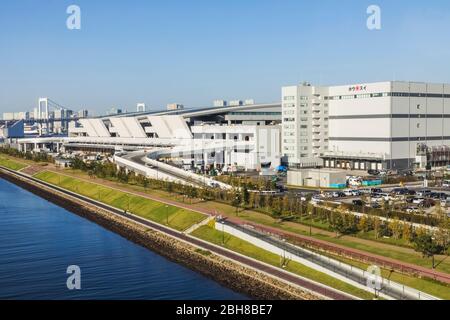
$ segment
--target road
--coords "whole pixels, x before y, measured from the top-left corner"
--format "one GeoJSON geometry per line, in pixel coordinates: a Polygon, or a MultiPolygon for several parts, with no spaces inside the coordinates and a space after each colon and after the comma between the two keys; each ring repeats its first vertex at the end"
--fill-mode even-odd
{"type": "Polygon", "coordinates": [[[286,282],[293,284],[330,299],[339,300],[351,300],[352,297],[343,293],[339,292],[318,284],[288,273],[282,270],[254,260],[220,247],[213,245],[166,227],[134,215],[130,214],[96,201],[39,180],[21,173],[2,167],[1,169],[15,175],[51,189],[107,211],[115,215],[128,219],[156,230],[176,239],[198,247],[237,262],[243,265],[268,274],[276,278],[282,279],[286,282]]]}
{"type": "MultiPolygon", "coordinates": [[[[192,179],[189,179],[176,173],[177,172],[170,171],[160,167],[155,167],[157,168],[153,168],[153,170],[158,171],[179,180],[184,181],[193,185],[197,187],[202,187],[205,186],[192,179]]],[[[141,153],[133,153],[126,155],[122,156],[123,158],[138,164],[140,165],[147,166],[147,164],[143,159],[143,158],[146,154],[139,152],[141,153]]],[[[152,167],[147,167],[150,168],[152,167]]]]}

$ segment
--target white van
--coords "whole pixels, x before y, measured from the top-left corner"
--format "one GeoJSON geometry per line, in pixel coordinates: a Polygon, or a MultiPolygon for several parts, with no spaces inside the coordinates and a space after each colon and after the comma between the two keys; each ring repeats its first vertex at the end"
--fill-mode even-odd
{"type": "Polygon", "coordinates": [[[441,200],[441,207],[445,208],[449,208],[450,206],[450,198],[448,198],[444,200],[441,200]]]}
{"type": "Polygon", "coordinates": [[[450,180],[444,180],[443,183],[442,187],[445,188],[450,188],[450,180]]]}

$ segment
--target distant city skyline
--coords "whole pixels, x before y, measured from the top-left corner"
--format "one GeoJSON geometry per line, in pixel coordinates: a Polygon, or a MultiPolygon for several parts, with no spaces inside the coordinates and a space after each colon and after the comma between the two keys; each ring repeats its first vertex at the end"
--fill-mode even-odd
{"type": "Polygon", "coordinates": [[[450,66],[447,62],[450,52],[450,46],[445,40],[450,28],[450,2],[439,0],[426,3],[422,1],[370,1],[352,0],[341,2],[326,0],[315,2],[294,0],[276,1],[272,0],[182,1],[150,1],[138,0],[123,2],[91,1],[38,1],[24,0],[3,2],[0,14],[0,112],[32,111],[40,97],[50,97],[62,105],[74,110],[87,109],[103,115],[113,107],[135,111],[137,103],[145,103],[148,110],[163,109],[168,103],[182,103],[188,108],[212,106],[214,100],[253,99],[259,104],[280,101],[282,86],[293,85],[306,81],[319,85],[333,85],[393,80],[449,83],[450,66]],[[381,8],[382,30],[371,31],[366,28],[367,6],[375,4],[381,8]],[[67,7],[74,4],[81,8],[81,30],[66,29],[67,7]]]}

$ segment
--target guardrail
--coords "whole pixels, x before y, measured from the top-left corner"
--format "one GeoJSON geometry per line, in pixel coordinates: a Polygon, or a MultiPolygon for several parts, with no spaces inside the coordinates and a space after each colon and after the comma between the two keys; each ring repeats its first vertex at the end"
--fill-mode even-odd
{"type": "MultiPolygon", "coordinates": [[[[341,276],[341,281],[354,282],[360,285],[364,286],[366,291],[376,290],[366,286],[369,281],[373,281],[373,274],[331,258],[286,242],[282,238],[274,237],[271,235],[257,230],[252,226],[240,225],[227,221],[223,221],[216,224],[216,229],[220,230],[222,222],[229,232],[232,232],[242,238],[246,238],[254,244],[274,253],[278,254],[286,259],[295,260],[300,263],[302,263],[301,259],[311,263],[310,267],[320,271],[321,266],[323,272],[330,272],[341,276]]],[[[375,291],[396,299],[438,300],[438,298],[415,289],[408,287],[385,278],[379,277],[380,290],[375,291]]]]}
{"type": "Polygon", "coordinates": [[[276,229],[272,227],[264,226],[248,222],[246,224],[259,231],[289,240],[303,247],[330,253],[340,256],[349,258],[368,263],[375,264],[385,269],[390,269],[397,270],[403,273],[421,277],[425,277],[446,283],[450,283],[450,275],[441,272],[437,272],[421,267],[405,263],[402,263],[392,259],[379,256],[358,250],[348,248],[324,241],[286,232],[276,229]]]}
{"type": "Polygon", "coordinates": [[[184,181],[173,176],[167,174],[163,172],[160,172],[157,170],[149,168],[144,165],[139,164],[130,160],[126,159],[116,156],[114,156],[114,160],[117,165],[128,168],[128,169],[132,170],[137,173],[141,174],[147,177],[151,177],[155,179],[162,180],[172,181],[174,182],[183,183],[184,181]]]}
{"type": "Polygon", "coordinates": [[[147,163],[157,168],[162,169],[168,172],[172,172],[178,176],[183,177],[189,181],[193,181],[199,184],[210,187],[219,187],[223,189],[230,190],[233,188],[232,186],[219,181],[217,181],[208,177],[189,172],[179,168],[145,157],[144,160],[147,163]]]}

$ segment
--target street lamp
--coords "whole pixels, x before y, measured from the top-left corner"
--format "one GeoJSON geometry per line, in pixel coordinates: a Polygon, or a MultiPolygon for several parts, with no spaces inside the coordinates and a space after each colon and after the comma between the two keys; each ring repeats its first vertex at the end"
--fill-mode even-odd
{"type": "Polygon", "coordinates": [[[283,268],[285,268],[286,256],[286,246],[285,248],[286,239],[281,239],[283,242],[283,254],[281,266],[283,268]]]}
{"type": "Polygon", "coordinates": [[[165,205],[166,211],[166,224],[169,225],[169,211],[168,213],[169,206],[167,205],[165,205]]]}
{"type": "Polygon", "coordinates": [[[223,220],[221,221],[222,227],[222,244],[224,247],[225,243],[224,230],[224,222],[223,220]]]}
{"type": "Polygon", "coordinates": [[[310,227],[309,230],[309,235],[311,238],[312,234],[312,211],[309,212],[310,217],[310,221],[309,226],[310,227]]]}

